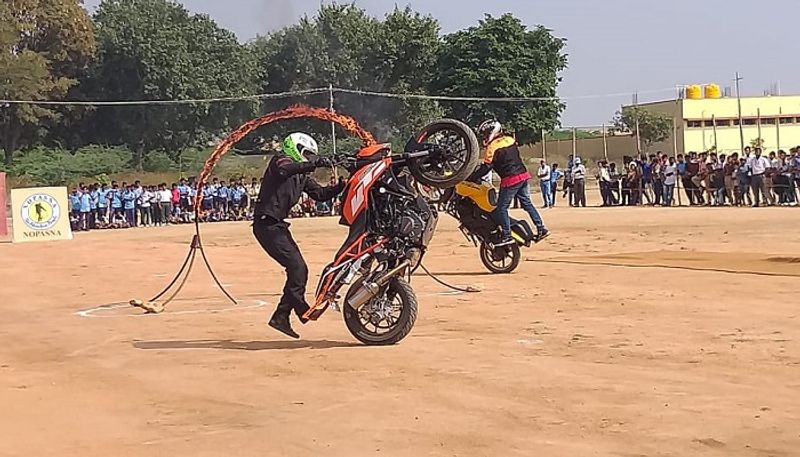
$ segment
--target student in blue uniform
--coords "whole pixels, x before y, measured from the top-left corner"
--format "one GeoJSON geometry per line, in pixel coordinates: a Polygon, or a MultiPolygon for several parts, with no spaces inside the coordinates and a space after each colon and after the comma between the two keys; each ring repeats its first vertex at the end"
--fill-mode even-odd
{"type": "Polygon", "coordinates": [[[108,212],[109,206],[109,202],[110,190],[107,184],[104,184],[98,191],[98,217],[101,223],[105,224],[108,223],[109,217],[108,212]]]}
{"type": "Polygon", "coordinates": [[[89,220],[91,212],[91,196],[88,189],[84,186],[81,190],[79,203],[80,213],[79,226],[79,230],[85,231],[89,231],[89,220]]]}
{"type": "Polygon", "coordinates": [[[81,197],[81,193],[79,188],[75,188],[69,196],[70,217],[74,224],[71,224],[74,230],[80,230],[80,213],[81,197]]]}
{"type": "Polygon", "coordinates": [[[125,219],[129,227],[133,227],[135,223],[136,214],[135,213],[135,205],[136,195],[130,185],[122,192],[122,197],[123,207],[125,215],[125,219]]]}

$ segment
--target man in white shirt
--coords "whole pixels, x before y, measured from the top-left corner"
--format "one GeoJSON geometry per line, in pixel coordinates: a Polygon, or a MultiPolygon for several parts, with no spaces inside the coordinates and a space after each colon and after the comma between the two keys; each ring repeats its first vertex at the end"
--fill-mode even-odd
{"type": "Polygon", "coordinates": [[[673,205],[674,192],[677,180],[677,165],[674,157],[670,157],[668,164],[664,166],[664,205],[668,207],[673,205]]]}
{"type": "Polygon", "coordinates": [[[541,193],[542,193],[544,208],[551,208],[553,205],[553,199],[551,187],[551,168],[546,164],[545,160],[540,160],[540,166],[537,171],[537,176],[539,180],[541,193]]]}
{"type": "Polygon", "coordinates": [[[760,148],[756,148],[753,156],[749,162],[749,167],[751,171],[751,186],[754,196],[754,202],[753,207],[760,207],[760,196],[763,196],[765,204],[770,204],[770,200],[769,191],[766,184],[765,174],[771,166],[770,160],[762,156],[762,152],[760,148]]]}
{"type": "Polygon", "coordinates": [[[586,204],[585,185],[586,169],[579,157],[574,158],[574,166],[572,167],[571,174],[573,181],[574,191],[575,195],[574,200],[575,207],[581,206],[585,208],[586,204]]]}

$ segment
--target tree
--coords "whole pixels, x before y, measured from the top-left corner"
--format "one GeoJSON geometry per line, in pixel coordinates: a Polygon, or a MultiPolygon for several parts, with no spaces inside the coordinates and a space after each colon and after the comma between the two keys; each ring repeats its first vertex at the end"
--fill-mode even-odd
{"type": "Polygon", "coordinates": [[[669,138],[670,133],[672,130],[672,118],[666,114],[649,110],[634,106],[627,106],[618,111],[612,121],[615,129],[622,132],[636,132],[636,122],[638,118],[639,130],[639,136],[647,149],[654,143],[664,141],[669,138]]]}
{"type": "MultiPolygon", "coordinates": [[[[98,45],[98,59],[86,85],[91,98],[111,100],[174,100],[218,98],[251,95],[257,91],[259,71],[255,57],[249,48],[240,44],[233,33],[220,27],[206,15],[192,15],[182,6],[170,0],[104,0],[95,14],[98,45]]],[[[165,106],[107,107],[98,109],[93,123],[98,134],[92,141],[115,144],[127,144],[134,151],[133,166],[140,168],[146,151],[164,149],[175,157],[181,149],[207,142],[216,134],[252,114],[254,106],[251,102],[227,102],[223,103],[197,103],[165,106]]]]}
{"type": "MultiPolygon", "coordinates": [[[[555,97],[557,87],[561,80],[559,73],[567,67],[567,56],[562,52],[566,40],[552,36],[551,31],[541,26],[529,30],[520,20],[509,13],[497,18],[487,15],[478,25],[446,36],[437,66],[437,75],[432,85],[433,91],[440,94],[454,96],[491,97],[555,97]]],[[[565,105],[554,99],[524,103],[518,102],[499,103],[477,102],[460,102],[450,105],[449,114],[476,125],[487,118],[496,118],[512,129],[521,143],[532,143],[539,140],[543,129],[551,131],[558,125],[558,118],[565,105]]]]}
{"type": "MultiPolygon", "coordinates": [[[[95,50],[95,41],[91,21],[79,0],[5,0],[0,6],[0,98],[14,100],[62,100],[77,83],[76,77],[84,70],[95,50]]],[[[47,121],[58,121],[64,112],[54,108],[38,105],[15,104],[0,107],[0,128],[5,164],[10,166],[15,151],[20,147],[31,145],[46,127],[47,121]]]]}
{"type": "MultiPolygon", "coordinates": [[[[319,87],[333,86],[358,90],[401,93],[426,92],[434,73],[439,42],[439,24],[434,18],[417,13],[410,9],[395,9],[382,20],[369,16],[366,11],[352,4],[323,4],[314,18],[305,17],[297,24],[256,40],[254,46],[265,69],[262,91],[278,92],[319,87]]],[[[337,93],[335,104],[337,110],[354,116],[380,137],[386,139],[407,134],[411,124],[440,115],[441,111],[433,102],[416,100],[392,100],[361,95],[337,93]]],[[[328,99],[327,94],[292,100],[318,105],[327,105],[328,99]]],[[[313,131],[326,134],[329,130],[318,124],[300,123],[313,131]]],[[[270,110],[286,105],[286,100],[265,103],[264,110],[270,110]]]]}

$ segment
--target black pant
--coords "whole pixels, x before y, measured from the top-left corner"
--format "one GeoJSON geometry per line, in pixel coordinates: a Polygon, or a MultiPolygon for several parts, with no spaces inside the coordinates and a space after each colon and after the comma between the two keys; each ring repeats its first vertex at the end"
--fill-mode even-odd
{"type": "Polygon", "coordinates": [[[576,179],[573,184],[574,186],[574,206],[579,206],[586,207],[585,184],[585,179],[576,179]]]}
{"type": "Polygon", "coordinates": [[[309,307],[304,298],[308,276],[308,268],[297,245],[293,239],[288,228],[289,224],[268,219],[266,220],[256,220],[253,226],[253,232],[259,243],[268,255],[285,268],[287,278],[283,291],[283,295],[277,307],[276,312],[288,316],[293,308],[299,318],[308,311],[309,307]]]}

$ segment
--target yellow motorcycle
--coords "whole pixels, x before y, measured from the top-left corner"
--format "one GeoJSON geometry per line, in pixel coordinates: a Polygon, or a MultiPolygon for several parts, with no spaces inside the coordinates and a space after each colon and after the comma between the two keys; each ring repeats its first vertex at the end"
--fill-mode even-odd
{"type": "Polygon", "coordinates": [[[487,183],[478,183],[463,181],[445,192],[439,201],[444,207],[444,211],[460,223],[459,228],[468,240],[472,241],[475,246],[479,248],[481,261],[490,272],[500,274],[512,273],[518,266],[521,260],[521,247],[528,247],[537,242],[537,238],[527,221],[511,219],[511,225],[512,237],[517,243],[503,246],[495,246],[502,238],[502,232],[498,224],[494,219],[492,214],[496,209],[498,198],[497,190],[487,183]]]}

